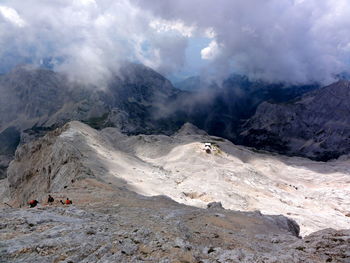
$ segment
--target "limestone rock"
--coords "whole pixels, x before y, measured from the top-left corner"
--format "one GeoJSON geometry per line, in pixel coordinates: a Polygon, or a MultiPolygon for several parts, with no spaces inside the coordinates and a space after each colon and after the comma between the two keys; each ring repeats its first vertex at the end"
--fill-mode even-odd
{"type": "Polygon", "coordinates": [[[291,102],[278,104],[266,102],[262,103],[258,108],[255,114],[246,124],[241,135],[244,144],[258,148],[285,154],[302,156],[322,161],[326,161],[331,159],[335,159],[342,155],[347,154],[350,150],[350,130],[349,126],[350,122],[349,112],[350,90],[350,81],[343,80],[326,87],[307,93],[300,98],[291,102]]]}
{"type": "MultiPolygon", "coordinates": [[[[350,193],[350,186],[347,182],[350,169],[349,162],[345,160],[323,163],[300,158],[290,158],[258,153],[233,145],[229,141],[207,135],[184,135],[180,136],[148,135],[126,136],[117,129],[111,128],[99,131],[79,122],[71,122],[65,126],[49,133],[41,139],[24,145],[18,148],[15,160],[11,163],[8,174],[8,188],[13,204],[24,205],[30,199],[47,200],[47,194],[75,188],[79,181],[87,178],[95,179],[111,188],[129,190],[145,196],[165,196],[183,204],[206,208],[208,203],[219,202],[227,209],[246,211],[260,210],[262,214],[275,215],[274,223],[298,236],[299,230],[292,221],[281,219],[276,215],[282,215],[296,221],[300,227],[300,235],[304,236],[318,230],[330,227],[337,229],[350,228],[350,218],[346,216],[350,210],[347,200],[350,193]],[[209,155],[203,151],[204,143],[208,141],[215,142],[216,151],[209,155]]],[[[260,213],[254,213],[255,217],[260,213]]]]}
{"type": "Polygon", "coordinates": [[[0,197],[4,196],[3,186],[9,190],[13,208],[2,206],[0,210],[0,262],[203,262],[345,262],[350,262],[350,230],[341,230],[339,226],[349,226],[346,202],[337,203],[347,196],[348,187],[341,176],[347,176],[347,161],[323,164],[301,159],[285,159],[257,153],[232,145],[228,141],[206,135],[160,136],[127,136],[112,128],[101,131],[97,131],[80,122],[71,122],[61,128],[49,133],[39,140],[25,144],[17,150],[15,159],[9,167],[8,187],[0,182],[0,197]],[[208,155],[202,151],[202,141],[216,139],[222,152],[208,155]],[[235,207],[248,207],[253,210],[263,207],[265,211],[239,212],[222,208],[221,201],[226,208],[235,207]],[[304,234],[331,224],[333,220],[337,229],[320,230],[303,238],[299,238],[299,230],[304,234]],[[39,205],[34,208],[22,207],[28,198],[39,199],[39,205]],[[49,192],[55,199],[54,205],[45,204],[49,192]],[[62,205],[59,201],[69,197],[74,205],[62,205]],[[306,184],[297,174],[302,168],[306,177],[306,184]],[[311,179],[318,180],[311,191],[307,189],[311,179]],[[280,213],[286,210],[294,212],[289,214],[295,221],[280,213]],[[204,204],[212,203],[209,209],[198,208],[204,204]],[[329,176],[317,172],[321,167],[323,172],[327,171],[329,176]],[[342,189],[335,187],[339,179],[342,189]],[[316,204],[321,208],[308,213],[308,209],[317,209],[316,204]],[[319,211],[316,221],[314,211],[319,211]],[[184,205],[195,204],[199,207],[184,205]],[[258,194],[260,198],[252,199],[258,194]],[[296,221],[302,223],[300,228],[296,221]]]}
{"type": "Polygon", "coordinates": [[[210,203],[207,204],[207,209],[224,209],[221,202],[212,202],[210,203]]]}

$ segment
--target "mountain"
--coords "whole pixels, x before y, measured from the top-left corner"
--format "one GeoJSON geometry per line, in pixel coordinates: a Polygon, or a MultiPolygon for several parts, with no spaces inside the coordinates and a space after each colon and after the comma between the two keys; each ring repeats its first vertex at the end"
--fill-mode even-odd
{"type": "MultiPolygon", "coordinates": [[[[150,134],[155,133],[172,134],[186,122],[190,122],[212,134],[224,137],[234,141],[237,136],[237,130],[242,120],[251,116],[262,101],[271,99],[275,101],[282,101],[287,100],[316,87],[312,86],[300,87],[287,87],[250,81],[244,77],[233,75],[223,83],[222,88],[214,84],[207,87],[192,91],[182,91],[173,87],[169,81],[157,72],[140,64],[127,63],[102,87],[84,85],[76,82],[70,81],[66,76],[48,69],[39,69],[28,66],[18,66],[7,74],[0,76],[0,138],[2,138],[0,146],[0,178],[4,178],[6,174],[6,168],[13,155],[18,144],[27,142],[43,135],[47,132],[63,125],[68,121],[77,120],[84,122],[95,128],[101,129],[105,127],[117,127],[126,134],[150,134]]],[[[200,78],[193,77],[190,82],[191,87],[200,86],[200,78]]]]}
{"type": "Polygon", "coordinates": [[[187,116],[187,121],[192,123],[210,134],[226,138],[236,143],[239,143],[238,137],[239,131],[243,121],[253,116],[258,106],[264,101],[281,102],[285,102],[296,98],[305,93],[319,88],[319,85],[307,85],[293,86],[280,83],[275,84],[267,83],[260,81],[250,81],[247,77],[233,74],[228,78],[219,84],[213,83],[206,85],[202,84],[199,78],[192,78],[188,81],[198,80],[197,85],[201,86],[201,89],[193,91],[180,102],[185,105],[181,108],[185,109],[187,116]]]}
{"type": "Polygon", "coordinates": [[[98,131],[80,122],[71,122],[49,133],[41,139],[25,144],[17,149],[15,158],[8,170],[8,182],[11,204],[23,205],[29,200],[35,198],[45,199],[46,193],[62,192],[68,187],[76,185],[72,182],[88,179],[96,179],[116,188],[123,187],[139,194],[148,196],[165,195],[180,203],[202,207],[206,207],[209,202],[221,202],[224,208],[243,211],[252,211],[259,210],[266,214],[279,214],[290,215],[300,226],[303,235],[329,227],[338,228],[346,228],[350,222],[346,215],[350,208],[346,202],[350,189],[342,186],[348,176],[349,164],[347,160],[324,164],[304,159],[292,158],[259,154],[233,144],[227,140],[209,135],[190,124],[186,124],[172,136],[160,135],[145,135],[127,136],[115,128],[108,128],[98,131]],[[204,145],[207,142],[211,143],[211,154],[206,153],[204,145]],[[316,213],[319,220],[313,220],[316,213]],[[333,194],[334,189],[338,189],[336,195],[333,194]]]}
{"type": "Polygon", "coordinates": [[[33,127],[50,127],[54,125],[61,124],[73,119],[88,121],[92,123],[99,121],[101,126],[111,121],[110,125],[121,125],[120,129],[130,132],[138,132],[147,129],[145,122],[152,128],[152,121],[157,122],[157,116],[159,108],[166,104],[167,100],[176,95],[177,90],[172,87],[171,83],[158,73],[144,66],[136,64],[126,64],[109,82],[107,87],[103,88],[95,87],[87,87],[70,81],[63,75],[49,70],[24,67],[17,68],[8,74],[0,77],[1,102],[0,115],[0,130],[3,130],[9,126],[13,126],[21,131],[33,127]],[[135,114],[126,119],[135,127],[126,127],[118,118],[122,119],[122,114],[135,114]]]}
{"type": "Polygon", "coordinates": [[[19,66],[7,74],[0,76],[0,136],[1,140],[0,149],[0,178],[5,176],[7,166],[13,155],[18,144],[26,142],[43,135],[48,131],[61,126],[71,120],[81,120],[96,128],[111,127],[118,127],[121,131],[132,134],[157,132],[172,133],[178,129],[183,123],[169,115],[166,105],[175,100],[179,91],[174,88],[168,80],[153,70],[142,65],[129,63],[124,65],[116,75],[109,80],[107,87],[91,87],[70,81],[64,75],[45,69],[36,69],[29,66],[19,66]]]}
{"type": "Polygon", "coordinates": [[[0,237],[0,261],[5,262],[175,262],[231,262],[349,262],[348,252],[350,232],[339,228],[349,228],[350,219],[347,215],[350,208],[346,201],[350,190],[344,183],[349,167],[348,160],[325,163],[314,162],[308,159],[284,157],[258,153],[235,145],[222,138],[211,136],[188,123],[172,136],[162,135],[147,135],[127,136],[115,128],[107,128],[99,131],[79,122],[70,122],[38,139],[24,144],[17,149],[15,160],[10,164],[7,180],[0,180],[0,199],[8,204],[0,203],[1,232],[0,237]],[[35,198],[40,202],[37,208],[30,209],[23,207],[27,201],[35,198]],[[46,205],[47,194],[52,194],[56,201],[53,205],[46,205]],[[59,201],[69,197],[73,202],[72,206],[61,205],[59,201]],[[208,142],[212,143],[211,153],[205,152],[204,145],[208,142]],[[233,211],[228,209],[238,209],[242,211],[233,211]]]}
{"type": "Polygon", "coordinates": [[[201,89],[201,88],[207,84],[203,83],[202,84],[201,78],[198,76],[192,76],[181,81],[174,83],[174,86],[178,89],[186,91],[197,91],[201,89]]]}
{"type": "Polygon", "coordinates": [[[311,92],[306,94],[300,98],[286,103],[274,103],[264,102],[258,108],[255,115],[246,123],[241,134],[243,144],[261,149],[278,152],[284,154],[303,156],[317,160],[324,161],[336,158],[345,154],[350,154],[350,81],[343,80],[326,87],[311,92]]]}

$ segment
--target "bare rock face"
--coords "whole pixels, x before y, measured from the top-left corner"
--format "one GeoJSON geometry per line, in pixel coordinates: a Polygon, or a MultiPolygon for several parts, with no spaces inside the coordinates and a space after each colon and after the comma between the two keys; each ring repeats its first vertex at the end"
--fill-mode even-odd
{"type": "MultiPolygon", "coordinates": [[[[207,135],[197,131],[183,134],[179,132],[172,136],[158,135],[146,135],[128,136],[113,127],[98,131],[80,122],[71,122],[66,125],[33,142],[25,144],[17,149],[15,158],[8,171],[8,181],[11,202],[16,205],[23,205],[30,199],[46,199],[49,193],[60,192],[73,186],[82,179],[92,178],[117,189],[124,188],[142,195],[149,196],[162,195],[167,196],[180,203],[205,208],[211,203],[220,204],[226,209],[248,211],[258,210],[265,214],[277,215],[282,214],[293,219],[301,226],[300,231],[292,221],[275,220],[295,234],[304,236],[318,230],[330,227],[337,229],[348,228],[350,224],[350,218],[346,216],[349,212],[350,207],[347,201],[350,191],[350,186],[347,182],[350,169],[349,163],[346,159],[325,163],[316,162],[306,159],[282,157],[256,153],[244,148],[236,146],[224,139],[207,135]],[[205,145],[209,141],[212,146],[211,154],[206,153],[205,145]]],[[[210,204],[211,207],[221,207],[210,204]]]]}
{"type": "Polygon", "coordinates": [[[209,135],[206,132],[200,129],[192,124],[187,122],[187,123],[184,124],[176,133],[177,136],[192,135],[209,135]]]}
{"type": "MultiPolygon", "coordinates": [[[[113,198],[104,199],[104,204],[91,202],[87,205],[81,204],[67,207],[58,204],[30,209],[2,208],[0,216],[0,262],[7,262],[161,262],[280,262],[284,263],[295,262],[349,262],[350,231],[323,230],[301,239],[294,236],[286,229],[275,224],[276,222],[265,216],[254,213],[223,211],[219,213],[201,209],[179,205],[161,198],[145,198],[134,196],[126,199],[115,193],[113,198]]],[[[82,194],[95,189],[90,187],[80,190],[82,194]]],[[[74,195],[74,192],[66,191],[65,195],[74,195]]]]}
{"type": "Polygon", "coordinates": [[[17,146],[36,139],[72,120],[83,121],[93,127],[99,129],[106,127],[117,127],[125,133],[146,133],[161,132],[169,134],[175,132],[182,123],[177,123],[178,119],[172,119],[168,112],[169,100],[174,100],[178,92],[168,80],[153,70],[142,65],[129,63],[123,66],[119,73],[112,78],[104,89],[96,87],[88,87],[69,81],[66,76],[50,70],[33,68],[28,66],[17,67],[9,73],[0,77],[0,178],[5,178],[8,161],[12,159],[17,146]]]}
{"type": "MultiPolygon", "coordinates": [[[[307,209],[313,209],[314,204],[308,192],[310,200],[306,200],[297,188],[302,186],[285,185],[273,178],[259,173],[276,169],[272,165],[281,165],[282,159],[261,155],[239,148],[220,138],[197,134],[168,136],[143,135],[127,136],[112,128],[101,131],[97,131],[79,122],[71,122],[61,128],[49,133],[37,141],[28,143],[17,149],[15,160],[10,164],[7,189],[10,202],[0,208],[0,262],[198,262],[350,262],[350,230],[332,229],[321,230],[303,238],[299,237],[300,228],[296,221],[283,215],[270,214],[265,212],[270,207],[283,213],[287,210],[297,212],[298,221],[304,216],[302,227],[314,227],[301,205],[308,205],[307,209]],[[232,207],[232,201],[244,207],[248,205],[255,210],[254,204],[258,206],[267,203],[263,212],[237,212],[223,208],[215,197],[219,192],[222,196],[228,192],[228,197],[222,200],[225,208],[232,207]],[[206,154],[197,141],[216,141],[217,152],[210,155],[206,154]],[[214,209],[205,209],[178,203],[167,196],[187,204],[196,204],[195,200],[205,200],[214,209]],[[30,199],[39,199],[39,205],[34,208],[22,207],[30,199]],[[69,197],[74,205],[62,205],[59,201],[69,197]],[[47,205],[47,194],[54,196],[55,203],[47,205]],[[259,157],[267,167],[259,165],[259,157]],[[208,190],[202,193],[202,185],[208,190]],[[210,173],[204,173],[204,166],[210,173]],[[248,188],[254,184],[254,191],[248,188]],[[213,188],[207,187],[206,180],[213,188]],[[260,194],[260,199],[252,199],[260,194]],[[267,184],[268,192],[263,190],[267,184]],[[193,186],[197,192],[190,191],[193,186]]],[[[328,192],[316,192],[324,213],[312,218],[322,225],[329,222],[325,217],[330,215],[337,226],[349,226],[346,216],[339,213],[340,209],[347,209],[346,203],[336,206],[336,213],[332,214],[321,199],[327,199],[328,192]]],[[[303,162],[303,169],[310,160],[290,160],[303,162]]],[[[283,170],[293,170],[292,165],[283,170]]],[[[305,171],[310,178],[313,173],[305,171]]],[[[337,168],[339,174],[341,167],[338,163],[337,168]]],[[[343,182],[344,192],[348,188],[343,182]]],[[[335,193],[341,197],[342,191],[335,193]]],[[[321,190],[325,188],[320,181],[321,190]]],[[[333,168],[328,166],[330,174],[333,168]]]]}
{"type": "Polygon", "coordinates": [[[276,215],[278,216],[273,216],[273,220],[277,226],[281,227],[282,229],[286,229],[295,236],[299,237],[300,232],[300,228],[296,221],[294,220],[281,215],[276,215]]]}
{"type": "Polygon", "coordinates": [[[0,180],[6,178],[7,174],[7,168],[13,157],[11,156],[13,155],[0,155],[0,180]]]}
{"type": "Polygon", "coordinates": [[[25,144],[17,149],[15,156],[8,171],[8,182],[12,203],[17,204],[24,205],[28,200],[37,198],[38,193],[44,194],[51,192],[60,191],[76,180],[83,176],[88,177],[90,173],[82,164],[83,154],[65,139],[58,137],[62,132],[66,130],[68,125],[47,134],[46,136],[35,141],[25,144]]]}
{"type": "Polygon", "coordinates": [[[212,203],[208,203],[207,208],[208,209],[217,209],[221,210],[219,209],[224,209],[221,202],[210,202],[212,203]]]}
{"type": "Polygon", "coordinates": [[[318,160],[325,161],[336,158],[342,155],[350,153],[350,103],[350,82],[344,80],[318,90],[308,93],[299,99],[291,102],[280,104],[274,104],[266,102],[262,103],[258,108],[255,115],[248,121],[241,135],[244,144],[250,146],[271,151],[275,151],[285,154],[303,156],[318,160]]]}

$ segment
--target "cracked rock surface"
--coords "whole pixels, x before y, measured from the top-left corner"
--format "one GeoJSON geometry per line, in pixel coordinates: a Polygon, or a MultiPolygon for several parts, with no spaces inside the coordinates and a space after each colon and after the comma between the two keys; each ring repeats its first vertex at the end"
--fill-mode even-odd
{"type": "Polygon", "coordinates": [[[103,204],[99,202],[76,206],[65,206],[57,204],[50,206],[41,206],[34,208],[3,208],[0,215],[0,262],[130,262],[320,262],[350,262],[350,231],[337,231],[329,229],[317,232],[300,240],[286,225],[279,224],[280,218],[253,213],[235,212],[226,210],[214,211],[180,205],[164,197],[145,198],[141,196],[125,198],[112,195],[103,204]]]}
{"type": "Polygon", "coordinates": [[[350,262],[350,230],[341,230],[349,228],[348,201],[349,185],[345,179],[349,176],[347,160],[325,163],[318,163],[298,158],[287,158],[255,153],[247,149],[235,146],[225,140],[199,132],[192,125],[187,125],[173,136],[126,136],[111,128],[97,131],[79,122],[72,122],[36,141],[24,145],[17,150],[15,160],[11,163],[7,179],[0,181],[0,262],[87,262],[259,262],[263,263],[296,262],[350,262]],[[207,154],[202,148],[203,142],[212,141],[212,154],[207,154]],[[34,208],[26,208],[25,203],[31,199],[38,199],[39,205],[34,208]],[[62,205],[59,201],[70,197],[74,205],[62,205]],[[52,195],[56,201],[51,206],[46,203],[48,194],[52,195]]]}

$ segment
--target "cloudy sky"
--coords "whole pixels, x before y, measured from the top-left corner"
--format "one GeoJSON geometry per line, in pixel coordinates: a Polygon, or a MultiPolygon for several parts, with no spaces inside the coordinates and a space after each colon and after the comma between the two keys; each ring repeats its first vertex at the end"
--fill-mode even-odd
{"type": "Polygon", "coordinates": [[[187,76],[201,74],[221,78],[230,73],[234,72],[269,81],[284,81],[294,83],[304,83],[315,82],[330,83],[336,74],[349,71],[350,55],[350,4],[348,0],[175,0],[8,0],[0,0],[0,67],[3,71],[12,67],[19,63],[30,63],[52,67],[58,71],[69,73],[74,78],[95,82],[108,78],[125,61],[139,62],[151,67],[172,78],[183,78],[187,76]]]}

